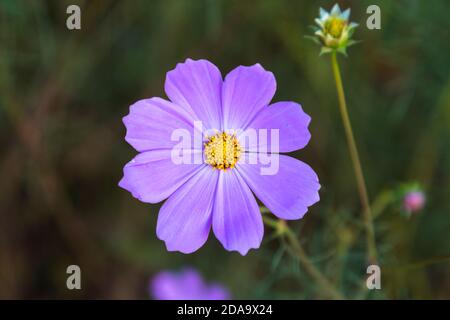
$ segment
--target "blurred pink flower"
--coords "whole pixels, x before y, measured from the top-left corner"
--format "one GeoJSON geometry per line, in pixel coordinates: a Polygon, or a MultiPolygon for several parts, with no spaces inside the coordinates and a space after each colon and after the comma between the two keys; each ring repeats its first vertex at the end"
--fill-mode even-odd
{"type": "Polygon", "coordinates": [[[403,199],[403,205],[405,210],[409,213],[413,213],[419,211],[424,207],[426,199],[424,193],[420,191],[411,191],[406,194],[403,199]]]}
{"type": "Polygon", "coordinates": [[[195,270],[187,268],[179,272],[175,272],[163,271],[157,274],[152,280],[150,284],[150,293],[154,299],[159,300],[226,300],[230,299],[230,292],[221,285],[213,283],[207,284],[199,273],[195,270]]]}

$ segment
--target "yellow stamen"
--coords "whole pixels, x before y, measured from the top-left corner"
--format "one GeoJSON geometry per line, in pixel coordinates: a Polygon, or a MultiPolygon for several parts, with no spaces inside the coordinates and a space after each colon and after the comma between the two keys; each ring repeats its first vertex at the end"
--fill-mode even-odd
{"type": "Polygon", "coordinates": [[[344,29],[347,24],[346,20],[336,17],[330,17],[325,23],[325,32],[329,34],[335,38],[340,38],[342,33],[344,29]]]}
{"type": "Polygon", "coordinates": [[[226,171],[225,170],[233,168],[239,159],[241,152],[241,147],[235,135],[222,132],[208,138],[208,142],[205,143],[204,153],[205,157],[205,162],[213,167],[213,168],[226,171]]]}

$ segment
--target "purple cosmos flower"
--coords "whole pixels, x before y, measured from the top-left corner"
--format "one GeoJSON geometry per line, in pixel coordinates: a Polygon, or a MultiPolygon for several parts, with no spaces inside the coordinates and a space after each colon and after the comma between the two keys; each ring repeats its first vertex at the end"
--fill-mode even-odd
{"type": "Polygon", "coordinates": [[[411,191],[406,194],[403,199],[403,205],[405,210],[409,213],[413,213],[419,211],[424,207],[425,203],[425,196],[423,192],[419,191],[411,191]]]}
{"type": "Polygon", "coordinates": [[[185,269],[178,273],[163,271],[156,275],[152,280],[150,284],[150,292],[153,297],[158,300],[226,300],[230,299],[230,294],[223,286],[216,284],[206,284],[198,272],[192,269],[185,269]]]}
{"type": "Polygon", "coordinates": [[[124,167],[124,176],[118,185],[143,202],[156,203],[168,198],[159,211],[157,225],[157,237],[165,242],[168,250],[192,253],[201,247],[206,241],[212,228],[216,237],[228,251],[235,250],[245,255],[250,248],[259,248],[263,235],[263,220],[253,192],[273,214],[282,219],[290,220],[302,218],[310,206],[319,200],[318,191],[320,187],[316,173],[303,162],[277,152],[291,152],[305,147],[311,137],[308,128],[310,118],[296,102],[279,102],[269,105],[276,90],[275,76],[258,64],[249,67],[240,66],[230,72],[223,80],[219,69],[209,61],[188,59],[166,74],[165,91],[170,101],[159,98],[142,99],[130,107],[130,112],[123,120],[127,130],[125,139],[140,153],[124,167]],[[200,121],[205,129],[215,129],[215,135],[201,134],[203,143],[180,147],[171,134],[181,129],[194,135],[199,132],[195,124],[200,121]],[[203,160],[180,164],[173,161],[173,150],[184,155],[201,155],[203,160]],[[270,130],[278,134],[267,139],[247,140],[247,133],[263,131],[270,130]],[[274,156],[278,166],[275,173],[267,174],[262,173],[268,164],[263,160],[268,156],[274,156]],[[255,155],[259,156],[253,162],[248,159],[255,155]]]}

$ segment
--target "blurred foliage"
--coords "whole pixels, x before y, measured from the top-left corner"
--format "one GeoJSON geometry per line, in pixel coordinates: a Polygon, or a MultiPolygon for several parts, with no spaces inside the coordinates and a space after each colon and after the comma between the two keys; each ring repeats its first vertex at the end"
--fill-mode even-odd
{"type": "Polygon", "coordinates": [[[49,1],[1,0],[0,9],[0,298],[148,298],[148,279],[157,271],[189,265],[198,268],[207,279],[225,283],[237,298],[322,298],[327,297],[289,253],[285,244],[267,227],[262,246],[245,257],[225,251],[213,236],[201,250],[190,255],[168,252],[155,233],[158,206],[140,203],[117,186],[124,164],[137,153],[123,140],[125,129],[121,121],[131,103],[146,97],[163,96],[165,73],[187,57],[210,59],[225,74],[236,66],[259,63],[276,74],[278,89],[274,101],[297,100],[312,117],[310,145],[294,155],[310,164],[318,173],[322,184],[321,199],[301,221],[289,222],[314,263],[347,298],[450,298],[450,270],[447,258],[450,251],[450,77],[450,25],[448,1],[397,0],[339,1],[342,8],[352,7],[352,20],[360,23],[354,37],[362,42],[348,50],[349,58],[341,58],[342,73],[352,121],[376,217],[375,225],[382,270],[382,289],[372,293],[364,290],[366,272],[364,231],[354,177],[339,116],[329,57],[318,57],[318,47],[305,38],[320,6],[330,9],[333,1],[255,0],[49,1]],[[418,182],[427,194],[428,203],[423,211],[407,219],[400,214],[399,199],[393,199],[399,184],[418,182]],[[74,292],[66,289],[66,266],[77,263],[82,269],[83,290],[74,292]],[[82,9],[82,30],[69,32],[66,27],[66,7],[77,3],[82,9]],[[382,30],[369,30],[365,27],[366,7],[378,3],[382,12],[382,30]]]}

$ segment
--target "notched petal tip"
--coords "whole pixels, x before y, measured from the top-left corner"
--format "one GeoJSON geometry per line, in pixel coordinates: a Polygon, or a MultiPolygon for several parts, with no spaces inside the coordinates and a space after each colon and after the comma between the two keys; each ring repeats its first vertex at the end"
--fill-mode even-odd
{"type": "Polygon", "coordinates": [[[201,64],[207,64],[207,65],[216,69],[220,72],[220,71],[216,65],[212,62],[206,59],[198,59],[186,58],[184,62],[180,62],[176,64],[175,68],[174,68],[170,70],[166,73],[166,80],[167,78],[167,77],[173,75],[175,70],[176,71],[180,69],[180,68],[194,66],[201,64]]]}
{"type": "Polygon", "coordinates": [[[242,73],[243,76],[251,76],[256,74],[259,77],[268,79],[265,81],[272,83],[274,87],[274,91],[276,91],[276,87],[277,87],[275,75],[270,71],[266,70],[260,63],[256,63],[252,65],[240,65],[231,71],[226,75],[225,80],[226,82],[226,79],[232,77],[235,72],[242,73]]]}
{"type": "Polygon", "coordinates": [[[262,241],[264,233],[264,227],[263,229],[263,233],[260,235],[258,243],[256,244],[244,246],[243,246],[241,242],[238,246],[232,246],[226,243],[222,243],[222,242],[219,238],[218,240],[222,245],[224,249],[230,252],[236,252],[240,254],[242,256],[246,256],[249,252],[251,250],[256,250],[260,248],[262,241]]]}
{"type": "Polygon", "coordinates": [[[119,181],[118,186],[123,189],[127,191],[136,199],[142,202],[144,202],[141,195],[136,191],[132,184],[133,183],[130,183],[125,174],[124,174],[123,178],[119,181]]]}
{"type": "Polygon", "coordinates": [[[169,242],[157,236],[159,240],[163,241],[167,251],[170,252],[178,252],[184,254],[189,254],[193,253],[199,249],[200,248],[179,248],[175,246],[171,246],[169,242]]]}
{"type": "Polygon", "coordinates": [[[208,235],[205,240],[200,243],[195,244],[193,245],[187,242],[185,243],[181,243],[177,241],[172,238],[165,237],[162,233],[160,228],[157,227],[156,234],[158,239],[164,242],[165,247],[168,252],[178,252],[184,254],[191,254],[199,250],[206,242],[209,237],[209,233],[208,231],[208,235]]]}
{"type": "Polygon", "coordinates": [[[256,63],[252,65],[240,65],[238,66],[230,72],[227,76],[232,72],[234,71],[247,72],[252,72],[265,73],[269,74],[273,76],[273,72],[266,70],[260,63],[256,63]]]}
{"type": "Polygon", "coordinates": [[[256,246],[252,246],[245,249],[230,250],[228,249],[226,250],[230,251],[234,251],[238,252],[241,256],[246,256],[250,251],[251,250],[256,250],[260,248],[261,241],[260,244],[256,246]]]}
{"type": "Polygon", "coordinates": [[[260,244],[261,244],[262,240],[258,246],[252,246],[245,248],[233,248],[227,247],[224,245],[223,244],[224,249],[230,252],[236,252],[240,254],[242,256],[246,256],[249,252],[251,250],[256,250],[260,248],[260,244]]]}
{"type": "Polygon", "coordinates": [[[128,191],[130,191],[131,188],[125,176],[123,176],[119,182],[118,185],[119,187],[128,191]]]}

